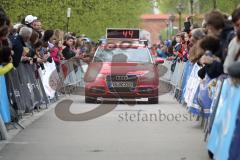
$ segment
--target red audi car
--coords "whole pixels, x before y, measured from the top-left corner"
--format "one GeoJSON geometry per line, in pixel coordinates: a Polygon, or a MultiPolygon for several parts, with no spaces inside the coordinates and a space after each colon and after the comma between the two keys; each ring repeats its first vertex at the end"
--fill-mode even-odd
{"type": "MultiPolygon", "coordinates": [[[[129,98],[133,99],[144,98],[148,98],[148,102],[152,104],[158,103],[158,96],[159,74],[157,65],[164,62],[159,58],[153,58],[150,53],[148,47],[139,40],[133,39],[126,41],[123,37],[110,41],[108,38],[108,43],[99,46],[95,53],[94,57],[91,63],[89,64],[88,69],[85,75],[85,103],[95,103],[97,100],[97,98],[120,98],[124,99],[129,98]]],[[[125,31],[125,36],[128,30],[123,30],[119,33],[123,33],[125,31]]],[[[112,35],[116,36],[116,32],[112,35]]]]}

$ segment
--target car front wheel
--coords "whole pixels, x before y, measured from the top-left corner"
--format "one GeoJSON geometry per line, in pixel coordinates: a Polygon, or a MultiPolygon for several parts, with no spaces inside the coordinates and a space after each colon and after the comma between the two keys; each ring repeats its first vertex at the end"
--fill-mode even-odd
{"type": "Polygon", "coordinates": [[[150,104],[158,104],[159,102],[159,98],[157,97],[150,97],[152,98],[148,98],[149,105],[150,104]]]}
{"type": "Polygon", "coordinates": [[[91,97],[85,96],[85,103],[96,103],[97,102],[97,98],[93,97],[91,97]]]}

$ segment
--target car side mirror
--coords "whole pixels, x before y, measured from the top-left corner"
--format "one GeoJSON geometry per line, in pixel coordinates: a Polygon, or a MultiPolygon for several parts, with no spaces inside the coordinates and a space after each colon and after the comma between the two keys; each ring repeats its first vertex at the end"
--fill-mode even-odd
{"type": "Polygon", "coordinates": [[[160,58],[156,58],[155,61],[155,63],[156,65],[164,63],[164,59],[160,58]]]}

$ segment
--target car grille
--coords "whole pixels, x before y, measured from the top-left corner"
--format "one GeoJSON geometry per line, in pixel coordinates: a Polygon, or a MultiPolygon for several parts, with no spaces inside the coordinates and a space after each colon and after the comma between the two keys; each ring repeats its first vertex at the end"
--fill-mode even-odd
{"type": "Polygon", "coordinates": [[[106,79],[108,87],[111,93],[112,92],[132,92],[135,88],[137,84],[137,76],[135,75],[108,75],[106,79]],[[127,84],[131,84],[131,87],[127,86],[118,87],[114,86],[113,87],[113,83],[121,83],[123,82],[127,84]]]}

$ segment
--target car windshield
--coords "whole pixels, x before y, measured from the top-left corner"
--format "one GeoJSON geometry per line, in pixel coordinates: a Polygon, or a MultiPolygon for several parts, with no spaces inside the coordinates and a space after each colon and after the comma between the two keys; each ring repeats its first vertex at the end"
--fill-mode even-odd
{"type": "Polygon", "coordinates": [[[136,62],[145,63],[149,63],[151,62],[151,58],[149,52],[147,48],[117,48],[111,49],[99,48],[96,53],[93,61],[96,62],[136,62]]]}

